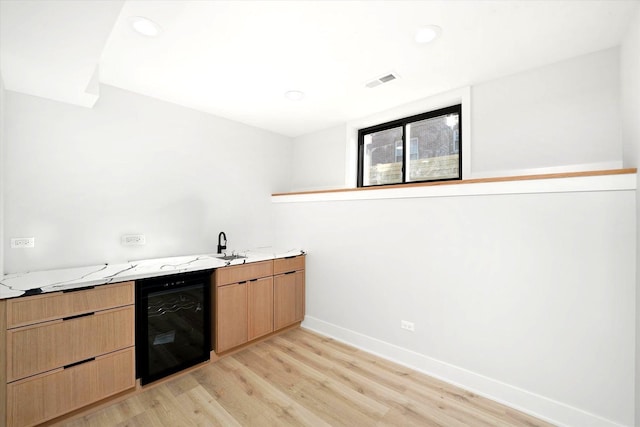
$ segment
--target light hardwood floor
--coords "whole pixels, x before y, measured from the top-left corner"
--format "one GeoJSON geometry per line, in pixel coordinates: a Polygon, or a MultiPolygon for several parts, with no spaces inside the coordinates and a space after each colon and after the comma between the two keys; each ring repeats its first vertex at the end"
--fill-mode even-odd
{"type": "Polygon", "coordinates": [[[196,370],[166,382],[98,411],[62,424],[67,427],[91,426],[293,426],[550,426],[545,422],[425,375],[300,328],[296,328],[196,370]]]}

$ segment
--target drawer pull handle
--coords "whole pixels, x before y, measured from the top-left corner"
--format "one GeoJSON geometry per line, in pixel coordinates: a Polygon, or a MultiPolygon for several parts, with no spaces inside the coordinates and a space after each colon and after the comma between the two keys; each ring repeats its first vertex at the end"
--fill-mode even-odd
{"type": "Polygon", "coordinates": [[[95,312],[88,312],[90,313],[85,313],[77,315],[66,317],[61,320],[65,321],[75,319],[83,317],[90,316],[95,314],[95,312]]]}
{"type": "Polygon", "coordinates": [[[293,274],[296,272],[294,271],[291,271],[283,273],[286,275],[293,274]]]}
{"type": "Polygon", "coordinates": [[[81,291],[93,289],[96,287],[94,286],[89,286],[85,287],[77,288],[64,290],[61,292],[65,293],[68,293],[81,291]]]}
{"type": "Polygon", "coordinates": [[[257,279],[251,279],[248,281],[253,282],[255,282],[259,280],[257,279]]]}
{"type": "Polygon", "coordinates": [[[295,256],[288,256],[284,257],[284,259],[292,259],[297,257],[295,256]]]}
{"type": "Polygon", "coordinates": [[[88,359],[73,363],[69,364],[64,366],[63,369],[66,369],[83,364],[89,362],[94,361],[95,359],[95,357],[88,359]]]}

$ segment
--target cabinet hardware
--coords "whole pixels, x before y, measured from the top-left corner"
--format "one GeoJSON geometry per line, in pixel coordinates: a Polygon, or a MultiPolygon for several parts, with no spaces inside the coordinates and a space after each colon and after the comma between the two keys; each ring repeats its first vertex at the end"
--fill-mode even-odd
{"type": "Polygon", "coordinates": [[[65,321],[75,319],[83,317],[90,316],[95,314],[95,312],[88,312],[90,313],[85,313],[77,315],[66,317],[61,320],[65,321]]]}
{"type": "Polygon", "coordinates": [[[89,362],[94,361],[96,357],[92,357],[92,358],[69,364],[64,366],[63,369],[66,369],[83,364],[89,362]]]}
{"type": "Polygon", "coordinates": [[[81,291],[94,289],[96,287],[94,286],[88,286],[86,287],[76,288],[72,289],[68,289],[61,291],[64,293],[68,293],[81,291]]]}
{"type": "Polygon", "coordinates": [[[297,257],[295,256],[288,256],[284,257],[284,259],[292,259],[297,257]]]}
{"type": "Polygon", "coordinates": [[[294,271],[291,271],[283,273],[286,275],[293,274],[296,272],[294,271]]]}
{"type": "Polygon", "coordinates": [[[248,281],[253,282],[255,282],[259,280],[257,279],[251,279],[248,281]]]}

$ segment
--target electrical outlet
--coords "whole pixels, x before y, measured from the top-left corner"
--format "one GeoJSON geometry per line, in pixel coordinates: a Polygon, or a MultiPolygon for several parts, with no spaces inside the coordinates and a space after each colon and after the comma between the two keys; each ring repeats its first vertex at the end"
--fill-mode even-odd
{"type": "Polygon", "coordinates": [[[125,246],[141,246],[146,244],[146,240],[145,235],[123,235],[121,238],[121,244],[125,246]]]}
{"type": "Polygon", "coordinates": [[[409,331],[414,332],[415,330],[415,326],[413,322],[405,321],[406,320],[401,320],[401,328],[409,331]]]}
{"type": "Polygon", "coordinates": [[[33,248],[35,245],[35,238],[31,237],[26,237],[28,238],[12,238],[11,241],[11,248],[33,248]]]}

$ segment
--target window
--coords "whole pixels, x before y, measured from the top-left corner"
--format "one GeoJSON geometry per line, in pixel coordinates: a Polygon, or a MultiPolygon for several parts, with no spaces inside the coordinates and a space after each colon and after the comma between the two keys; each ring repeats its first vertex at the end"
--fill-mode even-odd
{"type": "Polygon", "coordinates": [[[461,155],[461,104],[450,107],[358,130],[359,153],[358,158],[358,186],[363,187],[415,182],[461,179],[461,155]]]}

